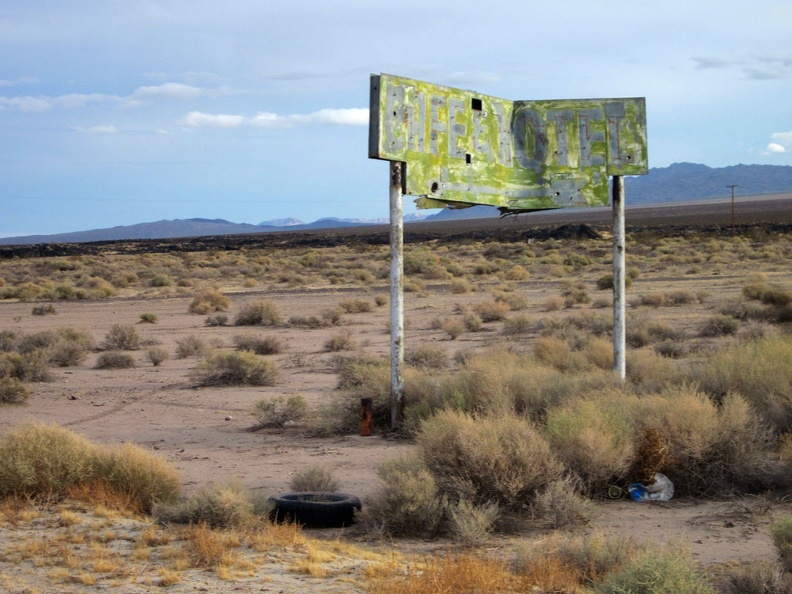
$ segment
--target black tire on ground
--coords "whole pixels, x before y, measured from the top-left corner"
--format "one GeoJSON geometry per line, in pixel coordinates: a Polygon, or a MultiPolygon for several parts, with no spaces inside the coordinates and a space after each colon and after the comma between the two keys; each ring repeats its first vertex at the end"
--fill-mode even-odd
{"type": "Polygon", "coordinates": [[[280,494],[269,499],[275,504],[270,518],[277,522],[290,521],[309,527],[336,527],[347,526],[353,523],[355,510],[362,510],[362,504],[359,498],[353,495],[341,493],[306,492],[280,494]]]}

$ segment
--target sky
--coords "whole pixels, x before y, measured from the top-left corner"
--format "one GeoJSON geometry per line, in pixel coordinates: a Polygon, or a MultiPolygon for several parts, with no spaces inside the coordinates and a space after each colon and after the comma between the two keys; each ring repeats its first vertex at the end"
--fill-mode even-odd
{"type": "MultiPolygon", "coordinates": [[[[650,168],[688,161],[716,167],[740,164],[792,165],[792,4],[787,0],[670,0],[627,4],[610,0],[403,0],[389,3],[374,0],[2,0],[0,14],[0,237],[70,232],[170,219],[205,218],[254,223],[293,216],[307,222],[326,217],[384,219],[389,211],[387,162],[368,159],[368,111],[370,74],[387,73],[514,100],[631,97],[646,97],[650,168]]],[[[405,199],[405,213],[414,211],[411,199],[405,199]]]]}

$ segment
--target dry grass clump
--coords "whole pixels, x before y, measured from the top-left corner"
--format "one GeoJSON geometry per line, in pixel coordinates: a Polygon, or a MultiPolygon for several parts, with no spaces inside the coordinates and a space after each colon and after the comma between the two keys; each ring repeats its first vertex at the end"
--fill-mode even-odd
{"type": "Polygon", "coordinates": [[[56,315],[57,311],[53,304],[45,304],[34,306],[31,311],[31,315],[35,316],[39,316],[56,315]]]}
{"type": "Polygon", "coordinates": [[[494,502],[504,509],[519,510],[531,502],[538,490],[560,476],[561,466],[554,457],[546,441],[532,423],[516,416],[486,417],[476,418],[466,413],[444,409],[422,423],[416,442],[428,469],[434,475],[441,493],[454,501],[466,500],[479,505],[494,502]]]}
{"type": "Polygon", "coordinates": [[[200,338],[194,335],[189,335],[176,341],[176,354],[177,358],[201,357],[207,355],[210,351],[210,347],[200,338]]]}
{"type": "Polygon", "coordinates": [[[0,377],[0,404],[5,403],[21,403],[27,400],[32,393],[31,389],[18,379],[13,377],[0,377]]]}
{"type": "Polygon", "coordinates": [[[323,346],[324,352],[337,352],[355,349],[356,344],[349,331],[343,331],[334,334],[325,340],[323,346]]]}
{"type": "Polygon", "coordinates": [[[500,321],[504,319],[510,310],[510,306],[506,303],[495,299],[476,303],[473,307],[473,312],[479,316],[483,322],[489,322],[500,321]]]}
{"type": "Polygon", "coordinates": [[[690,556],[682,551],[653,551],[619,570],[609,572],[598,586],[598,592],[605,594],[622,594],[626,592],[638,594],[666,594],[672,592],[691,594],[716,594],[714,589],[707,583],[706,578],[699,570],[696,564],[690,556]]]}
{"type": "Polygon", "coordinates": [[[55,330],[47,330],[19,336],[13,335],[8,335],[0,341],[0,351],[16,351],[26,356],[30,355],[43,357],[48,364],[60,367],[68,367],[80,364],[95,347],[95,343],[90,335],[83,331],[70,328],[59,328],[55,330]]]}
{"type": "Polygon", "coordinates": [[[276,336],[265,336],[263,337],[249,334],[234,336],[233,341],[237,350],[245,350],[252,351],[259,355],[269,355],[281,353],[284,347],[282,339],[276,336]]]}
{"type": "Polygon", "coordinates": [[[433,369],[437,370],[446,368],[448,365],[448,356],[444,349],[435,345],[419,345],[413,348],[408,348],[405,353],[404,358],[405,363],[412,366],[424,369],[433,369]]]}
{"type": "Polygon", "coordinates": [[[151,347],[146,352],[146,356],[153,366],[157,367],[159,366],[170,357],[169,353],[164,349],[159,347],[151,347]]]}
{"type": "Polygon", "coordinates": [[[339,309],[345,313],[353,314],[356,313],[368,313],[373,311],[373,304],[369,301],[365,299],[349,299],[341,301],[338,305],[339,309]]]}
{"type": "Polygon", "coordinates": [[[308,410],[308,406],[305,398],[301,395],[297,394],[286,397],[282,396],[277,396],[267,399],[258,401],[253,408],[253,414],[257,422],[250,430],[254,431],[264,428],[282,428],[288,423],[296,423],[302,420],[307,416],[308,410]]]}
{"type": "Polygon", "coordinates": [[[721,349],[705,359],[692,364],[689,374],[690,381],[697,383],[704,392],[718,402],[730,393],[742,395],[759,414],[764,422],[773,428],[777,434],[788,433],[792,427],[792,393],[789,388],[792,383],[792,340],[788,337],[771,336],[721,349]]]}
{"type": "Polygon", "coordinates": [[[792,576],[787,573],[777,563],[770,561],[759,561],[750,563],[731,566],[725,568],[723,575],[719,580],[719,591],[723,594],[792,594],[792,576]]]}
{"type": "Polygon", "coordinates": [[[149,323],[154,324],[158,322],[158,316],[151,312],[145,312],[140,315],[140,323],[149,323]]]}
{"type": "Polygon", "coordinates": [[[17,496],[35,499],[58,499],[64,497],[70,489],[80,485],[87,486],[97,483],[105,484],[115,491],[126,495],[140,511],[149,512],[156,502],[172,500],[179,494],[180,480],[176,471],[160,458],[133,444],[126,444],[109,449],[104,449],[77,434],[55,425],[30,424],[12,429],[0,437],[0,497],[17,496]]]}
{"type": "Polygon", "coordinates": [[[370,530],[398,536],[418,536],[435,534],[441,530],[447,505],[446,501],[441,495],[434,475],[429,469],[419,453],[409,453],[390,460],[378,467],[377,473],[383,484],[367,500],[363,512],[363,520],[370,530]]]}
{"type": "Polygon", "coordinates": [[[188,307],[189,314],[204,315],[209,313],[226,311],[230,305],[230,299],[219,291],[211,289],[200,292],[191,302],[188,307]]]}
{"type": "Polygon", "coordinates": [[[135,359],[131,354],[116,350],[112,350],[101,353],[98,357],[94,366],[95,369],[129,369],[135,367],[135,359]]]}
{"type": "Polygon", "coordinates": [[[256,518],[265,518],[271,509],[265,497],[255,496],[249,489],[233,484],[225,486],[213,486],[204,488],[185,499],[165,504],[157,505],[154,510],[155,517],[162,523],[173,524],[203,525],[213,528],[226,528],[241,527],[249,524],[256,518]]]}
{"type": "Polygon", "coordinates": [[[339,491],[340,487],[340,483],[332,470],[324,466],[314,465],[309,467],[295,472],[289,483],[290,490],[296,492],[319,492],[326,493],[339,491]]]}
{"type": "Polygon", "coordinates": [[[134,326],[118,324],[113,324],[105,336],[103,347],[108,350],[135,350],[139,348],[140,344],[140,337],[137,330],[134,326]]]}
{"type": "Polygon", "coordinates": [[[609,486],[624,479],[631,468],[634,460],[634,432],[626,403],[630,396],[622,391],[608,392],[594,393],[548,410],[545,430],[547,439],[554,453],[563,462],[570,473],[578,479],[588,495],[603,495],[609,486]]]}
{"type": "Polygon", "coordinates": [[[282,316],[276,304],[269,301],[255,301],[244,304],[235,318],[234,324],[238,326],[244,325],[257,326],[275,326],[281,324],[283,320],[282,316]]]}
{"type": "Polygon", "coordinates": [[[191,375],[192,379],[200,386],[230,386],[234,385],[273,386],[278,381],[279,371],[275,363],[262,359],[251,351],[243,351],[231,352],[215,351],[202,360],[198,367],[191,375]]]}

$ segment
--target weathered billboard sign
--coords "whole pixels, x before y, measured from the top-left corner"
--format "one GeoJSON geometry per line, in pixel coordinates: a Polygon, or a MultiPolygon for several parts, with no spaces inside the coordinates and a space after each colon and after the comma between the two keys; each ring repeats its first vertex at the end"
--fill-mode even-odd
{"type": "Polygon", "coordinates": [[[422,208],[463,207],[483,204],[498,207],[503,212],[518,212],[553,208],[608,205],[609,199],[608,175],[642,175],[648,172],[645,98],[510,101],[473,92],[385,74],[371,75],[369,157],[406,163],[404,193],[418,197],[416,204],[422,208]]]}

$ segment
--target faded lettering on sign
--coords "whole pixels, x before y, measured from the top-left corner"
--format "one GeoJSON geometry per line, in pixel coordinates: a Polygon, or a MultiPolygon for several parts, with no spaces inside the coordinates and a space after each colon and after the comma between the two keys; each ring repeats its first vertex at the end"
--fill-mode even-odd
{"type": "Polygon", "coordinates": [[[508,212],[575,206],[606,205],[609,199],[608,175],[639,175],[648,173],[645,103],[643,98],[510,101],[468,91],[382,74],[371,77],[371,114],[369,148],[369,157],[407,163],[405,193],[416,196],[419,207],[491,205],[508,212]]]}

